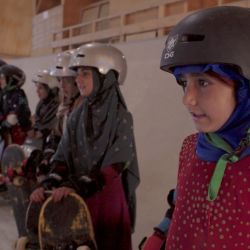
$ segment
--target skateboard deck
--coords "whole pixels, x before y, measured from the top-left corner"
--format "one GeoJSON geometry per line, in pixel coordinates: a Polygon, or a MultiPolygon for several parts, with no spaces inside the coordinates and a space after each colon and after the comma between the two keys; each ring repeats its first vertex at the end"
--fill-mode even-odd
{"type": "Polygon", "coordinates": [[[25,225],[27,233],[27,236],[29,240],[29,243],[32,244],[39,245],[38,238],[38,230],[39,214],[43,203],[41,202],[39,203],[30,201],[26,212],[25,221],[25,225]]]}
{"type": "Polygon", "coordinates": [[[85,249],[96,250],[96,244],[94,238],[94,233],[91,218],[87,206],[84,201],[80,196],[75,193],[72,193],[65,197],[59,202],[54,202],[50,196],[42,206],[39,216],[39,223],[38,227],[39,237],[39,241],[41,250],[58,249],[64,250],[69,249],[75,250],[76,249],[85,249]]]}
{"type": "Polygon", "coordinates": [[[12,145],[7,146],[3,153],[3,155],[1,161],[2,170],[4,175],[7,176],[10,182],[17,186],[22,186],[24,181],[24,174],[25,156],[23,150],[20,145],[14,144],[10,144],[12,145]]]}

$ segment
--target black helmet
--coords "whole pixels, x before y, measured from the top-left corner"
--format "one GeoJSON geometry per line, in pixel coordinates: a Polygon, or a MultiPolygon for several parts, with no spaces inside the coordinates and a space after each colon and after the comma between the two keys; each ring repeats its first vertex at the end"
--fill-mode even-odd
{"type": "Polygon", "coordinates": [[[26,77],[25,79],[25,74],[23,70],[13,65],[10,65],[8,64],[1,67],[0,68],[0,77],[6,81],[6,86],[9,87],[7,88],[17,86],[15,87],[20,87],[24,84],[26,77]]]}
{"type": "Polygon", "coordinates": [[[188,16],[181,21],[172,29],[167,38],[164,50],[162,54],[160,68],[163,70],[170,72],[173,67],[182,65],[201,64],[213,63],[233,65],[239,67],[240,73],[248,79],[250,79],[250,20],[250,9],[248,8],[229,6],[221,6],[202,10],[188,16]]]}

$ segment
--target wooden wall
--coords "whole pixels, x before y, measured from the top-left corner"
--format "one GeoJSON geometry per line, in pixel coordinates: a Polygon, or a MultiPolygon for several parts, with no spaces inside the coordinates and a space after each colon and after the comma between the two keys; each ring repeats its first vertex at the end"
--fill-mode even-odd
{"type": "Polygon", "coordinates": [[[26,56],[30,55],[31,51],[32,37],[32,17],[33,11],[32,0],[0,0],[1,11],[0,20],[0,39],[1,43],[0,50],[0,56],[6,58],[16,56],[14,57],[21,56],[26,56]]]}
{"type": "Polygon", "coordinates": [[[125,0],[127,1],[119,0],[110,0],[110,14],[112,15],[116,15],[114,14],[120,13],[124,11],[130,10],[137,6],[139,6],[145,3],[147,3],[156,2],[153,0],[136,0],[138,1],[130,0],[125,0]]]}
{"type": "Polygon", "coordinates": [[[52,37],[52,33],[57,30],[62,28],[63,19],[62,10],[62,6],[60,5],[35,15],[33,18],[32,43],[32,56],[38,56],[52,53],[51,43],[52,37]]]}
{"type": "Polygon", "coordinates": [[[36,0],[36,2],[35,13],[38,14],[44,11],[48,10],[57,6],[61,5],[61,0],[36,0]]]}
{"type": "Polygon", "coordinates": [[[63,14],[64,18],[63,23],[63,27],[65,27],[77,24],[81,21],[81,11],[82,9],[90,4],[98,2],[98,0],[65,0],[64,5],[64,10],[63,14]]]}
{"type": "Polygon", "coordinates": [[[0,24],[0,37],[1,41],[0,52],[0,57],[7,58],[26,56],[36,56],[54,53],[67,49],[75,48],[80,44],[91,41],[95,41],[122,42],[130,40],[136,40],[154,38],[158,36],[165,36],[169,30],[175,23],[171,18],[167,20],[168,17],[174,17],[181,14],[184,15],[191,11],[223,4],[234,4],[241,5],[246,7],[250,7],[250,0],[239,1],[235,0],[139,0],[111,0],[107,1],[103,0],[10,0],[0,0],[1,7],[0,24]],[[84,20],[90,26],[84,26],[80,24],[84,20]],[[104,8],[99,8],[94,6],[102,6],[103,2],[107,4],[104,8]],[[104,18],[106,15],[111,16],[118,15],[110,19],[104,18]],[[160,24],[158,19],[162,19],[162,23],[165,17],[164,24],[160,24]],[[73,25],[77,25],[77,27],[71,28],[73,25]],[[88,5],[92,5],[91,9],[88,5]]]}

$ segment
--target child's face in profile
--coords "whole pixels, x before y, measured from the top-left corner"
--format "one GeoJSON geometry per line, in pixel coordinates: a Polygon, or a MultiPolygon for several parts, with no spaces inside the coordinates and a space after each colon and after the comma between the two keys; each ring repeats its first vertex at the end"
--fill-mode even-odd
{"type": "Polygon", "coordinates": [[[60,77],[59,80],[61,88],[63,92],[63,94],[66,98],[70,98],[74,96],[73,95],[76,91],[77,86],[75,84],[75,78],[73,77],[60,77]]]}
{"type": "Polygon", "coordinates": [[[46,88],[43,84],[39,83],[36,84],[37,90],[36,88],[37,94],[40,100],[45,100],[48,96],[49,95],[48,88],[46,88]]]}
{"type": "Polygon", "coordinates": [[[77,73],[76,82],[81,95],[82,96],[86,97],[90,95],[92,93],[93,89],[93,80],[92,73],[91,69],[87,68],[79,68],[77,71],[77,73]]]}
{"type": "Polygon", "coordinates": [[[208,132],[214,132],[221,128],[226,122],[229,118],[234,110],[236,106],[235,91],[235,84],[232,80],[218,77],[213,74],[207,73],[203,73],[195,74],[187,73],[189,74],[184,74],[178,79],[178,83],[182,86],[184,90],[183,103],[186,107],[192,116],[193,120],[198,131],[207,133],[208,132]]]}

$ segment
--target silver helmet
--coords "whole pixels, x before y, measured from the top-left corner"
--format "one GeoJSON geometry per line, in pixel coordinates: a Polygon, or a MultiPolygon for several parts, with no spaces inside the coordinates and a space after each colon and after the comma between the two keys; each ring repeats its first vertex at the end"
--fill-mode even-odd
{"type": "Polygon", "coordinates": [[[77,75],[75,71],[71,69],[69,69],[69,65],[73,55],[73,50],[69,51],[66,51],[58,54],[56,58],[55,66],[51,67],[50,74],[51,76],[58,77],[76,77],[76,75],[77,75]]]}
{"type": "Polygon", "coordinates": [[[118,83],[122,85],[126,77],[127,69],[127,65],[125,57],[121,51],[111,45],[98,43],[90,43],[81,46],[77,48],[75,52],[69,67],[72,69],[76,69],[83,66],[88,67],[94,67],[102,74],[107,74],[111,70],[115,70],[118,74],[118,83]]]}
{"type": "Polygon", "coordinates": [[[42,70],[39,70],[34,76],[32,80],[36,85],[38,83],[46,85],[51,89],[57,87],[59,88],[59,80],[54,77],[50,75],[50,71],[46,69],[42,70]]]}

